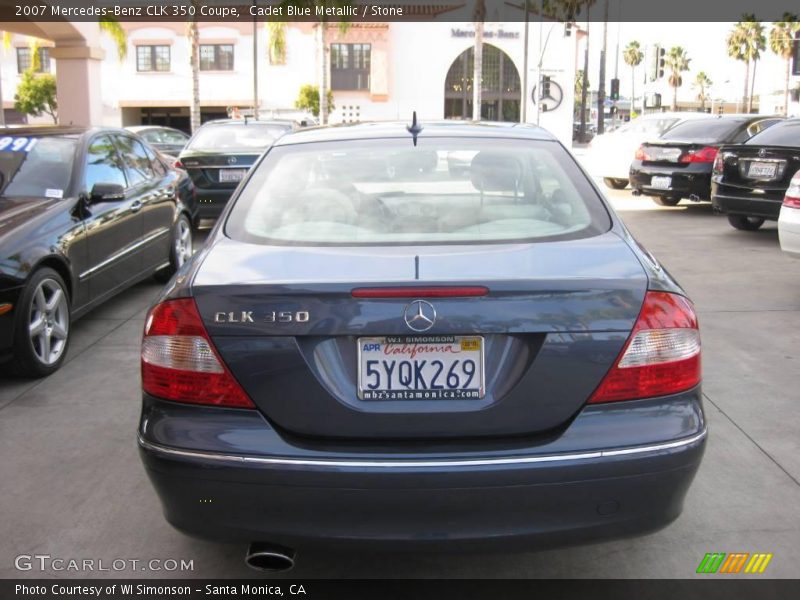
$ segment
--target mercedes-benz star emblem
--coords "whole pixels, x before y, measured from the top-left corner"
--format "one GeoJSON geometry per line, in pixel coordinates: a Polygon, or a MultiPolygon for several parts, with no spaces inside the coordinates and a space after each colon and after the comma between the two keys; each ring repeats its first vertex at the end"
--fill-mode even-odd
{"type": "Polygon", "coordinates": [[[404,318],[407,325],[410,329],[419,332],[427,331],[433,326],[436,319],[436,312],[432,304],[423,300],[415,300],[406,306],[404,313],[404,318]]]}
{"type": "Polygon", "coordinates": [[[766,150],[762,148],[762,149],[759,150],[758,156],[763,158],[764,157],[766,156],[767,152],[766,150]]]}
{"type": "Polygon", "coordinates": [[[228,164],[236,164],[237,162],[237,157],[233,156],[228,158],[228,164]]]}

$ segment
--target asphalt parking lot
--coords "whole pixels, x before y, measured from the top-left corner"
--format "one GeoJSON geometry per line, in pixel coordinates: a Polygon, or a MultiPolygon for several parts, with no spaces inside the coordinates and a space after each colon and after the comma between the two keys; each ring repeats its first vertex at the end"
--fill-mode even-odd
{"type": "MultiPolygon", "coordinates": [[[[300,550],[297,566],[286,577],[543,577],[690,578],[706,552],[768,552],[774,555],[763,577],[796,577],[800,539],[800,262],[781,254],[774,222],[754,233],[735,231],[705,203],[664,209],[627,191],[610,193],[616,207],[636,237],[676,276],[697,304],[703,338],[704,388],[710,435],[705,460],[688,496],[683,515],[667,529],[642,538],[540,552],[501,555],[363,554],[327,554],[300,550]]],[[[171,529],[162,518],[160,506],[138,459],[135,438],[139,409],[139,343],[145,310],[160,289],[156,282],[137,285],[76,323],[66,366],[46,380],[31,381],[0,377],[0,470],[3,533],[0,543],[0,578],[45,577],[128,576],[245,577],[258,575],[243,564],[244,546],[215,544],[191,539],[171,529]],[[193,572],[141,571],[94,572],[15,570],[14,559],[21,554],[43,554],[69,559],[159,559],[193,560],[193,572]]]]}

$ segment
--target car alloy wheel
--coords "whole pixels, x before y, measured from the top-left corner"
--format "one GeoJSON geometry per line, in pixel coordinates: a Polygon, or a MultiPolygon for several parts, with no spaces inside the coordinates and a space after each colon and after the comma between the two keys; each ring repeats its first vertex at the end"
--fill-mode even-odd
{"type": "Polygon", "coordinates": [[[69,332],[69,310],[66,292],[56,280],[49,278],[41,280],[33,294],[30,306],[28,327],[29,337],[35,356],[43,365],[50,366],[56,364],[66,349],[69,332]]]}
{"type": "Polygon", "coordinates": [[[192,231],[190,223],[185,218],[180,218],[177,224],[177,229],[174,244],[174,250],[176,267],[179,268],[185,264],[191,258],[193,251],[192,231]]]}

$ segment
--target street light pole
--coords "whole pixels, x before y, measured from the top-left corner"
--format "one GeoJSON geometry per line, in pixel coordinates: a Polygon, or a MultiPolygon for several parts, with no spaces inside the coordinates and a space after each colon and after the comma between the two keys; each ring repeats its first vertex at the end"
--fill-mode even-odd
{"type": "MultiPolygon", "coordinates": [[[[253,23],[253,118],[258,120],[259,116],[258,78],[258,43],[257,45],[258,21],[254,16],[253,23]]],[[[253,6],[256,7],[256,0],[253,0],[253,6]]]]}
{"type": "Polygon", "coordinates": [[[527,115],[528,91],[528,77],[529,45],[529,0],[525,0],[525,7],[524,18],[525,22],[524,31],[524,46],[523,69],[523,79],[522,90],[523,90],[521,110],[521,123],[525,123],[527,115]]]}
{"type": "Polygon", "coordinates": [[[536,107],[536,125],[540,125],[540,120],[542,92],[542,66],[543,44],[543,23],[544,13],[543,6],[544,0],[539,0],[539,57],[537,69],[537,79],[536,92],[537,96],[536,107]]]}
{"type": "Polygon", "coordinates": [[[598,119],[597,134],[600,135],[604,133],[604,113],[605,91],[607,37],[608,29],[608,20],[609,0],[605,0],[604,5],[603,38],[600,56],[600,62],[597,103],[598,111],[598,119]]]}

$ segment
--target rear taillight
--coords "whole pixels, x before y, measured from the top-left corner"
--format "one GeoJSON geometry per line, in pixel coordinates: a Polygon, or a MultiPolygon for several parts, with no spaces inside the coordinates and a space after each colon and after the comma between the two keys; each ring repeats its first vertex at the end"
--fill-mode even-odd
{"type": "Polygon", "coordinates": [[[636,151],[634,156],[635,160],[646,161],[644,160],[649,160],[649,157],[646,152],[644,148],[644,146],[640,146],[636,151]]]}
{"type": "Polygon", "coordinates": [[[677,294],[649,291],[646,295],[644,303],[630,337],[620,355],[590,399],[589,403],[597,403],[646,398],[673,394],[695,387],[701,379],[700,339],[696,315],[690,301],[677,294]]]}
{"type": "Polygon", "coordinates": [[[180,160],[175,160],[174,164],[173,165],[174,168],[183,169],[185,169],[184,165],[182,164],[180,160]]]}
{"type": "Polygon", "coordinates": [[[722,174],[724,170],[724,159],[721,153],[717,153],[714,161],[712,169],[714,174],[722,174]]]}
{"type": "Polygon", "coordinates": [[[792,208],[800,208],[800,171],[797,171],[793,177],[787,190],[783,201],[783,205],[792,208]]]}
{"type": "Polygon", "coordinates": [[[680,157],[679,162],[684,163],[714,163],[718,153],[718,148],[712,146],[708,146],[697,150],[689,150],[680,157]]]}
{"type": "Polygon", "coordinates": [[[151,310],[146,321],[141,351],[142,387],[146,393],[164,399],[187,403],[246,408],[254,408],[254,404],[228,370],[215,350],[203,324],[193,298],[182,298],[162,302],[151,310]]]}

